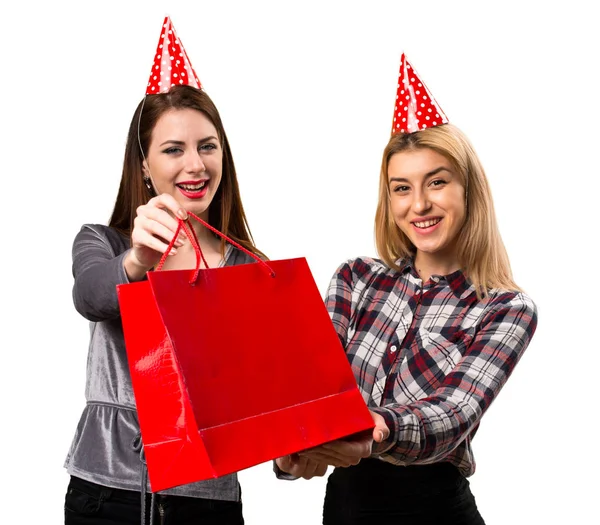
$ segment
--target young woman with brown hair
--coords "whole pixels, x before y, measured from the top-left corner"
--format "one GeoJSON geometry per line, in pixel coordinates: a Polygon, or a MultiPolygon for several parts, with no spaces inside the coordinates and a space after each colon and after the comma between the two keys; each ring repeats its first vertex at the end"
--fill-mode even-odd
{"type": "MultiPolygon", "coordinates": [[[[188,211],[194,213],[253,253],[265,257],[254,245],[243,209],[232,155],[220,116],[210,97],[196,85],[179,84],[143,98],[133,116],[127,139],[123,171],[118,195],[109,225],[87,224],[82,227],[73,244],[74,303],[76,308],[91,324],[86,390],[86,404],[65,464],[71,479],[65,500],[65,523],[138,524],[143,507],[148,506],[151,517],[155,508],[161,515],[161,523],[243,524],[240,487],[235,474],[170,489],[147,501],[139,427],[122,329],[116,288],[118,284],[142,280],[160,260],[177,228],[177,218],[186,219],[188,211]]],[[[198,223],[192,222],[209,267],[255,262],[247,254],[224,242],[198,223]]],[[[193,268],[197,260],[191,242],[180,237],[164,265],[164,269],[193,268]]],[[[167,19],[163,36],[169,34],[172,27],[167,19]]],[[[196,77],[190,66],[186,70],[190,79],[196,77]]]]}

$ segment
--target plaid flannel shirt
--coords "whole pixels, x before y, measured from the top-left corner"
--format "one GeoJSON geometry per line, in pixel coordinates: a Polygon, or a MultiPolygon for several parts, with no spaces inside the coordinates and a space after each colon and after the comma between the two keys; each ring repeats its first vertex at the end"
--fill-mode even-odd
{"type": "Polygon", "coordinates": [[[537,307],[524,293],[492,289],[487,299],[479,300],[473,287],[460,270],[446,276],[433,276],[425,285],[418,276],[411,260],[399,260],[400,271],[393,270],[381,261],[367,258],[357,258],[342,264],[332,279],[326,298],[327,307],[352,368],[359,388],[369,408],[383,416],[391,432],[389,439],[374,447],[374,455],[396,465],[427,464],[443,461],[452,462],[466,477],[474,473],[475,465],[471,444],[481,418],[508,378],[534,334],[537,322],[537,307]]]}

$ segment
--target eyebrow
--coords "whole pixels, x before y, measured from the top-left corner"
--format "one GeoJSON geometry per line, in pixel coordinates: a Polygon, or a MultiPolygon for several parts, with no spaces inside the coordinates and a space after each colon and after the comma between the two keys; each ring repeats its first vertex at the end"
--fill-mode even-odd
{"type": "MultiPolygon", "coordinates": [[[[453,173],[447,168],[443,166],[441,166],[425,174],[424,178],[426,179],[435,175],[442,171],[446,171],[451,174],[453,173]]],[[[394,182],[409,182],[408,179],[399,177],[394,177],[390,179],[389,178],[389,183],[394,182]]]]}
{"type": "MultiPolygon", "coordinates": [[[[185,145],[185,141],[173,140],[168,140],[159,145],[159,147],[161,147],[167,144],[181,145],[185,145]]],[[[202,144],[212,140],[217,141],[218,141],[217,137],[213,136],[209,136],[199,140],[201,141],[198,142],[202,144]]]]}

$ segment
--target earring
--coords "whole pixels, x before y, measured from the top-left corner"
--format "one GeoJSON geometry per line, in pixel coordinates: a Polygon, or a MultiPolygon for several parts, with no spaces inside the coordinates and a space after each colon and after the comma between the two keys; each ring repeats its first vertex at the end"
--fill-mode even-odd
{"type": "Polygon", "coordinates": [[[150,177],[146,176],[144,176],[143,179],[144,183],[148,190],[151,195],[154,196],[155,192],[153,187],[151,181],[150,177]]]}

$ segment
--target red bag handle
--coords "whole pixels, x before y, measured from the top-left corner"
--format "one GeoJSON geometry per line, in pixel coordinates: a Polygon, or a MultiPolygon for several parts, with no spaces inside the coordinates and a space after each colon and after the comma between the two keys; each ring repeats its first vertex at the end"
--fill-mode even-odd
{"type": "MultiPolygon", "coordinates": [[[[174,235],[161,259],[156,267],[156,271],[161,270],[166,260],[178,237],[180,230],[184,230],[194,249],[196,256],[196,266],[194,274],[189,284],[195,284],[198,280],[200,269],[200,262],[204,262],[205,268],[209,267],[202,251],[194,229],[189,223],[189,218],[185,221],[178,218],[178,226],[174,235]]],[[[187,212],[189,216],[193,217],[204,226],[228,242],[254,259],[266,268],[271,277],[275,277],[275,272],[268,264],[255,254],[245,248],[191,212],[187,212]]]]}

